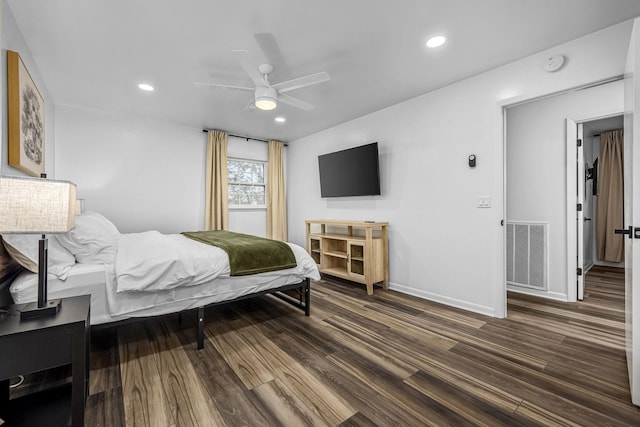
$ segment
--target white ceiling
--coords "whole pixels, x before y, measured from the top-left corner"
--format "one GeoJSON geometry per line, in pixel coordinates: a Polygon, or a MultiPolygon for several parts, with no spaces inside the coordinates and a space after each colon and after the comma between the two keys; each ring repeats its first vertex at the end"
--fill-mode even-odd
{"type": "Polygon", "coordinates": [[[314,1],[292,0],[7,0],[54,103],[98,109],[137,117],[163,120],[196,128],[216,128],[243,135],[289,141],[366,114],[640,15],[640,0],[330,0],[314,1]],[[276,67],[269,80],[274,83],[321,71],[329,72],[330,81],[288,93],[316,106],[310,113],[282,104],[275,111],[242,111],[252,97],[251,92],[195,87],[194,81],[253,86],[232,52],[235,48],[247,50],[256,64],[268,62],[276,67]],[[432,34],[446,34],[448,43],[431,51],[423,45],[432,34]],[[135,86],[140,82],[150,82],[157,90],[146,94],[135,86]],[[277,115],[287,117],[285,125],[273,122],[277,115]]]}

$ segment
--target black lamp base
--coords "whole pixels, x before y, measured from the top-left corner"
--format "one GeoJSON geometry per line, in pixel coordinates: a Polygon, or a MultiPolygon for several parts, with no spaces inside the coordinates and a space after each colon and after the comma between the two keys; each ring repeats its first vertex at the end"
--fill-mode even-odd
{"type": "Polygon", "coordinates": [[[53,316],[58,312],[62,301],[58,299],[47,300],[48,262],[48,241],[44,233],[39,241],[38,287],[38,302],[29,303],[24,305],[20,312],[20,317],[21,321],[53,316]]]}
{"type": "Polygon", "coordinates": [[[27,320],[39,318],[53,316],[58,312],[61,305],[61,299],[53,299],[46,302],[46,305],[42,307],[38,307],[38,304],[35,302],[26,304],[20,311],[20,320],[27,320]]]}

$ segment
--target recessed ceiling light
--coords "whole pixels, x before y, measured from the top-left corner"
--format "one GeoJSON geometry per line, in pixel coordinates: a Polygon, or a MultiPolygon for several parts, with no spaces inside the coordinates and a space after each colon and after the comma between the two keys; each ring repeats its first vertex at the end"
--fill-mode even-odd
{"type": "Polygon", "coordinates": [[[446,40],[446,36],[439,35],[437,36],[431,37],[426,43],[426,47],[433,48],[438,47],[444,44],[446,40]]]}
{"type": "Polygon", "coordinates": [[[281,116],[277,117],[274,120],[279,123],[283,123],[287,121],[286,120],[285,117],[279,117],[281,116]]]}
{"type": "Polygon", "coordinates": [[[139,83],[141,84],[138,84],[138,88],[145,91],[153,91],[154,89],[154,87],[148,84],[143,83],[139,83]]]}

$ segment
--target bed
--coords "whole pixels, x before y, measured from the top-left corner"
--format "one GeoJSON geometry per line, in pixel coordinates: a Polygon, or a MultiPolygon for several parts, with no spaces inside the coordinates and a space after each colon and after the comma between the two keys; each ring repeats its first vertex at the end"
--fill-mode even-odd
{"type": "MultiPolygon", "coordinates": [[[[121,234],[109,220],[96,212],[88,212],[76,217],[76,228],[62,235],[49,236],[49,262],[48,295],[49,299],[91,294],[91,326],[138,318],[161,315],[193,309],[198,309],[198,349],[204,345],[204,307],[267,294],[272,294],[301,309],[308,317],[310,308],[310,279],[320,280],[316,264],[303,248],[291,243],[286,243],[295,259],[295,266],[250,274],[246,272],[234,272],[227,253],[219,247],[207,245],[181,234],[164,234],[154,231],[139,233],[121,234]]],[[[24,268],[16,277],[11,279],[10,292],[14,302],[20,304],[37,300],[37,261],[37,235],[3,235],[3,242],[8,254],[24,268]]],[[[10,259],[7,264],[15,266],[10,259]]]]}

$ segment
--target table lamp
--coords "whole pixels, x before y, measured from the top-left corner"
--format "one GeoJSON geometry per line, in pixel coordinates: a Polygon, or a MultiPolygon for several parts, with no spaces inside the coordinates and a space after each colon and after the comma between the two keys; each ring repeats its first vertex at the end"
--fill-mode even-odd
{"type": "Polygon", "coordinates": [[[76,185],[68,181],[54,180],[43,178],[8,176],[0,176],[0,234],[18,233],[23,234],[42,234],[39,244],[38,285],[38,302],[27,304],[21,310],[21,320],[53,315],[57,312],[60,306],[60,300],[47,301],[48,242],[46,234],[63,233],[73,228],[75,224],[76,185]]]}

